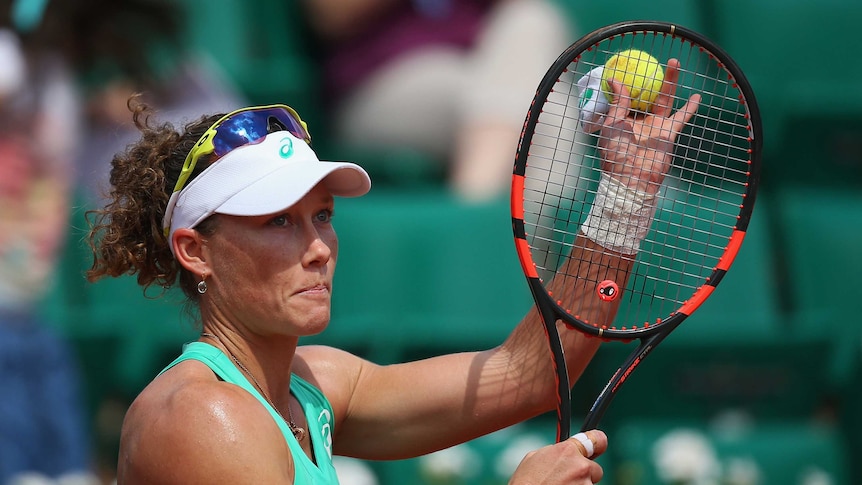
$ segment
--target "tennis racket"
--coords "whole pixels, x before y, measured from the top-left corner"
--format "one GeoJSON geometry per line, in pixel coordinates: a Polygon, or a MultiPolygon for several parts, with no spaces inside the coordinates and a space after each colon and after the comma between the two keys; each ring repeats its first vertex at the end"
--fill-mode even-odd
{"type": "Polygon", "coordinates": [[[570,437],[571,417],[570,383],[557,322],[605,341],[638,341],[637,345],[609,381],[588,412],[581,431],[596,428],[619,388],[658,345],[711,295],[729,269],[743,241],[753,209],[758,182],[762,140],[760,116],[752,89],[739,67],[712,41],[689,29],[662,22],[622,22],[589,33],[562,53],[541,81],[525,121],[514,164],[511,203],[513,231],[520,261],[547,333],[558,384],[558,441],[570,437]],[[584,77],[605,65],[614,55],[632,49],[648,53],[661,65],[665,78],[649,112],[635,109],[634,92],[613,81],[602,85],[611,99],[607,113],[591,128],[579,106],[587,101],[584,77]],[[595,242],[601,240],[615,251],[595,242]],[[591,239],[584,232],[598,235],[591,239]]]}

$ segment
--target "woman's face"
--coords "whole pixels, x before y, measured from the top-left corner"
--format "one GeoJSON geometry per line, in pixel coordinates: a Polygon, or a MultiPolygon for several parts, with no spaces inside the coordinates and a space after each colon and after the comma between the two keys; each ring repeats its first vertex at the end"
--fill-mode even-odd
{"type": "Polygon", "coordinates": [[[332,279],[337,257],[337,237],[331,223],[334,199],[323,185],[318,185],[302,199],[284,212],[263,216],[247,217],[220,215],[215,233],[206,239],[204,250],[213,274],[207,278],[208,287],[206,309],[216,318],[222,318],[238,326],[244,326],[254,333],[265,336],[278,334],[295,336],[312,335],[324,330],[330,319],[332,279]]]}

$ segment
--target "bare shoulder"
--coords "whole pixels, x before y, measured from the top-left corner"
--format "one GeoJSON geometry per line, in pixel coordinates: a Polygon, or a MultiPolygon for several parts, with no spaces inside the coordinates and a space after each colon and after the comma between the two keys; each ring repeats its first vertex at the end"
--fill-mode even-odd
{"type": "Polygon", "coordinates": [[[293,363],[293,372],[322,391],[332,405],[337,423],[343,418],[347,410],[351,398],[363,372],[367,371],[373,364],[353,354],[333,347],[317,345],[298,346],[293,363]]]}
{"type": "Polygon", "coordinates": [[[118,469],[118,483],[123,484],[148,483],[292,483],[293,470],[287,445],[274,421],[256,399],[238,386],[218,380],[211,370],[200,362],[186,360],[158,377],[143,390],[130,407],[123,422],[118,469]]]}
{"type": "Polygon", "coordinates": [[[359,375],[375,365],[359,356],[337,348],[321,345],[305,345],[297,347],[292,369],[293,373],[318,387],[326,394],[337,391],[341,387],[355,381],[359,375]]]}
{"type": "Polygon", "coordinates": [[[296,358],[293,364],[294,372],[304,379],[314,379],[316,375],[341,374],[346,372],[351,373],[359,370],[367,361],[346,351],[333,347],[322,345],[305,345],[297,347],[295,354],[296,358]]]}

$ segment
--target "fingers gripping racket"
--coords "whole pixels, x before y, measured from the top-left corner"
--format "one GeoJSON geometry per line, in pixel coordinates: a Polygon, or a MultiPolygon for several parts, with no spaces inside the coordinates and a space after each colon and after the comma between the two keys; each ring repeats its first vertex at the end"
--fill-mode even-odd
{"type": "Polygon", "coordinates": [[[570,382],[557,322],[603,340],[639,341],[638,345],[611,378],[587,414],[582,430],[595,428],[622,384],[658,344],[710,296],[732,264],[746,233],[755,200],[762,146],[760,116],[752,90],[740,69],[722,49],[696,32],[672,24],[653,22],[622,22],[590,33],[564,51],[540,83],[525,122],[514,165],[511,202],[513,229],[518,255],[547,334],[558,381],[558,440],[569,438],[571,415],[570,382]],[[649,54],[659,65],[664,78],[656,81],[655,62],[628,72],[629,76],[650,75],[653,82],[610,77],[591,83],[608,100],[604,113],[590,104],[597,92],[588,92],[591,76],[609,69],[611,57],[632,49],[649,54]],[[658,90],[651,98],[635,91],[658,90]]]}

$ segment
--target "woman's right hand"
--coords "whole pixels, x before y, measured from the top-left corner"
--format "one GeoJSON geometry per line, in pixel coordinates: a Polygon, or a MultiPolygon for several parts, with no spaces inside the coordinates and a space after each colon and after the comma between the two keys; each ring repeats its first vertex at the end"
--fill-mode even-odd
{"type": "Polygon", "coordinates": [[[601,430],[590,430],[585,433],[593,444],[593,452],[590,458],[586,458],[587,452],[583,444],[575,438],[571,438],[556,444],[546,446],[527,454],[518,467],[509,481],[509,485],[592,485],[599,482],[603,475],[602,467],[591,459],[601,455],[607,448],[607,437],[601,430]]]}

